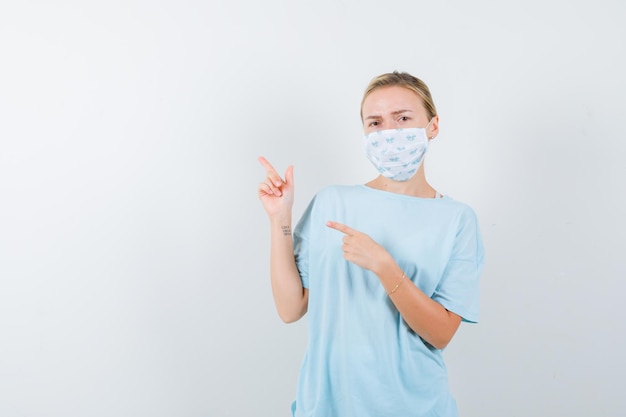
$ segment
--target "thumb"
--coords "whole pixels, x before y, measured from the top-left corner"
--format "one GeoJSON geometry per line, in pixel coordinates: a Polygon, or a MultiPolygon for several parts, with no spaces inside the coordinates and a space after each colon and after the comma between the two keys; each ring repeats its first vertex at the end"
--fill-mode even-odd
{"type": "Polygon", "coordinates": [[[287,184],[292,185],[293,185],[293,177],[294,179],[293,172],[293,165],[291,165],[287,167],[285,175],[285,180],[287,184]]]}

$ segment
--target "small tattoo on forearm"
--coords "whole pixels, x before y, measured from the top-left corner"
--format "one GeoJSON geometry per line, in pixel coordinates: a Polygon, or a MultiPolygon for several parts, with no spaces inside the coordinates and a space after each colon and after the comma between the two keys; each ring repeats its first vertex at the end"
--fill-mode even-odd
{"type": "Polygon", "coordinates": [[[291,234],[291,226],[281,226],[282,231],[284,236],[290,236],[291,234]]]}

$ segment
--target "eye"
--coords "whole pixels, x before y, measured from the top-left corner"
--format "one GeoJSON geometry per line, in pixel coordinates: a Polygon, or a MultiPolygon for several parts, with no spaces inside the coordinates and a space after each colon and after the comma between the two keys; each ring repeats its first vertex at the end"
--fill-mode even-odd
{"type": "Polygon", "coordinates": [[[374,127],[379,125],[379,121],[372,121],[369,125],[369,127],[374,127]]]}
{"type": "Polygon", "coordinates": [[[411,119],[407,116],[402,116],[397,120],[404,122],[405,122],[411,119]]]}

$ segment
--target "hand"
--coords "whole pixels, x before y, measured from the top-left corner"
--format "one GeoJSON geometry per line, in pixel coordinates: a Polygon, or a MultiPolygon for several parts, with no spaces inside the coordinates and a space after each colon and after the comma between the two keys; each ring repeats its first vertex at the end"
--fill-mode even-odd
{"type": "Polygon", "coordinates": [[[290,214],[293,206],[294,198],[293,166],[289,166],[286,171],[284,181],[271,164],[263,157],[259,157],[258,160],[265,169],[266,173],[266,179],[258,185],[258,195],[268,215],[270,216],[286,212],[290,214]]]}
{"type": "Polygon", "coordinates": [[[376,273],[383,268],[383,264],[390,256],[388,252],[379,244],[366,234],[353,229],[343,224],[331,221],[327,221],[326,225],[331,228],[336,230],[344,234],[342,249],[344,253],[344,258],[349,261],[365,269],[370,270],[376,273]]]}

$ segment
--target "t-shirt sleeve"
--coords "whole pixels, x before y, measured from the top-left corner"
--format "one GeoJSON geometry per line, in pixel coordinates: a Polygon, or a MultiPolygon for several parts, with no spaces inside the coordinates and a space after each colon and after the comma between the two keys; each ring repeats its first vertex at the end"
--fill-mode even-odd
{"type": "Polygon", "coordinates": [[[477,323],[479,318],[479,282],[484,262],[484,249],[477,219],[473,211],[468,207],[460,214],[453,245],[451,255],[447,263],[441,280],[434,293],[432,298],[447,309],[461,316],[463,321],[477,323]]]}
{"type": "Polygon", "coordinates": [[[315,199],[313,199],[309,204],[298,222],[294,231],[294,254],[297,268],[299,272],[302,282],[303,288],[309,288],[309,277],[308,273],[309,269],[309,242],[311,230],[311,217],[315,199]]]}

